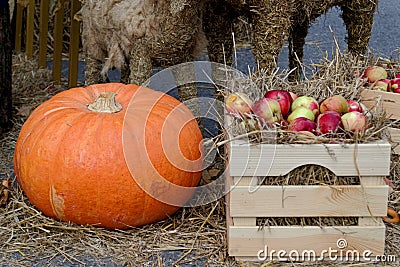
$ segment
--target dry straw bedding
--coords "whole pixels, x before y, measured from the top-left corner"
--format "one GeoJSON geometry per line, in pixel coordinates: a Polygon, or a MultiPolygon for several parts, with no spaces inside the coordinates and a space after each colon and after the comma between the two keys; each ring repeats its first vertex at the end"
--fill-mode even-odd
{"type": "MultiPolygon", "coordinates": [[[[15,125],[13,130],[0,140],[1,150],[0,178],[13,180],[10,190],[10,197],[6,205],[0,208],[0,264],[16,266],[36,265],[65,266],[90,265],[163,266],[184,266],[190,264],[200,266],[246,266],[250,264],[238,262],[227,256],[225,209],[224,199],[199,207],[182,209],[172,217],[158,223],[124,231],[113,231],[61,222],[48,218],[31,205],[16,183],[12,168],[13,150],[20,128],[32,109],[66,86],[56,86],[52,84],[50,71],[37,68],[34,60],[28,60],[21,54],[15,54],[13,58],[13,87],[15,110],[15,125]]],[[[297,83],[288,83],[284,72],[266,73],[261,70],[251,79],[260,89],[252,91],[252,97],[258,99],[267,88],[278,87],[313,96],[319,99],[331,94],[340,93],[347,97],[357,99],[362,85],[354,76],[354,72],[361,72],[366,65],[378,63],[370,58],[357,62],[349,56],[336,52],[333,59],[325,58],[317,65],[307,67],[314,69],[314,75],[307,80],[297,83]]],[[[292,183],[318,184],[356,183],[359,177],[351,177],[347,179],[337,179],[328,171],[316,166],[302,167],[292,174],[292,183]]],[[[398,210],[400,209],[400,174],[399,157],[393,155],[392,160],[391,178],[396,188],[390,195],[389,205],[398,210]]],[[[400,225],[387,225],[386,254],[400,255],[400,225]]],[[[371,140],[384,137],[384,131],[377,131],[390,123],[382,114],[374,114],[369,133],[365,138],[371,140]]],[[[314,218],[309,221],[303,218],[295,224],[329,225],[333,222],[329,219],[314,218]]],[[[263,266],[314,266],[318,263],[268,263],[263,266]]],[[[282,220],[268,220],[264,219],[259,220],[260,225],[269,224],[283,225],[294,222],[282,220]]],[[[215,170],[211,168],[204,172],[202,183],[207,183],[216,175],[215,170]]],[[[398,69],[398,63],[380,60],[378,64],[385,64],[388,69],[398,69]]],[[[347,225],[355,223],[353,219],[341,218],[342,221],[333,223],[347,225]]],[[[294,142],[293,136],[283,136],[279,142],[294,142]]],[[[276,184],[286,181],[288,177],[277,177],[276,184]]],[[[324,263],[323,266],[338,264],[324,263]]]]}

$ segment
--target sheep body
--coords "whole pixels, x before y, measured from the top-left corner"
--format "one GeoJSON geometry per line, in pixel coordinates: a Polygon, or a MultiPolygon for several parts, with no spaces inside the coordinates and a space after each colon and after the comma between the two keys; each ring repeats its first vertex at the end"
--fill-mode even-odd
{"type": "Polygon", "coordinates": [[[191,60],[201,51],[205,49],[205,38],[202,30],[201,21],[202,1],[188,0],[164,0],[160,1],[154,0],[86,0],[82,9],[83,31],[82,37],[87,63],[86,80],[87,84],[99,82],[99,72],[101,62],[105,62],[100,72],[104,76],[109,69],[114,67],[124,70],[127,62],[130,67],[129,82],[140,84],[150,77],[153,65],[164,67],[191,60]]]}

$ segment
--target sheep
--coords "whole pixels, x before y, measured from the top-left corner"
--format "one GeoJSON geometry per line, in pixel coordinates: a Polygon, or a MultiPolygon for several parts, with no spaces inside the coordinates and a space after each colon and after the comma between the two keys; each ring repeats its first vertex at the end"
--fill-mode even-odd
{"type": "MultiPolygon", "coordinates": [[[[86,85],[106,81],[106,74],[109,69],[116,68],[121,70],[121,81],[127,83],[142,84],[151,77],[154,66],[167,67],[180,63],[194,60],[200,53],[206,49],[206,40],[202,27],[202,13],[204,0],[85,0],[82,9],[82,21],[83,25],[82,40],[86,58],[85,81],[86,85]]],[[[181,86],[178,93],[182,101],[196,96],[193,88],[181,86]]],[[[176,73],[177,80],[186,78],[178,76],[183,73],[176,73]]]]}
{"type": "Polygon", "coordinates": [[[223,50],[231,52],[233,45],[231,30],[236,19],[240,16],[248,17],[253,26],[254,34],[252,51],[260,67],[270,71],[276,68],[278,55],[284,44],[285,40],[289,40],[289,69],[296,69],[292,77],[299,78],[301,74],[301,63],[303,56],[303,48],[311,21],[325,13],[333,6],[339,6],[342,10],[342,17],[347,29],[348,35],[347,39],[348,49],[353,55],[362,55],[366,53],[371,33],[374,15],[378,0],[261,0],[209,0],[205,5],[206,12],[203,17],[204,30],[208,40],[208,49],[210,61],[224,63],[223,50]]]}
{"type": "Polygon", "coordinates": [[[278,55],[284,44],[285,40],[289,40],[289,68],[297,70],[296,75],[300,74],[300,63],[303,57],[303,48],[311,21],[335,6],[341,6],[342,16],[348,32],[348,50],[354,54],[360,55],[366,53],[372,27],[374,14],[378,0],[221,0],[161,0],[104,0],[100,1],[86,0],[83,7],[83,42],[87,57],[86,80],[88,84],[102,80],[107,70],[113,67],[121,69],[123,73],[122,81],[140,84],[151,76],[153,66],[169,66],[193,60],[206,46],[204,32],[208,41],[207,47],[210,61],[230,64],[233,42],[231,34],[235,20],[240,16],[248,17],[254,28],[253,53],[260,67],[270,70],[276,67],[278,55]],[[101,67],[101,61],[105,61],[104,67],[101,67]]]}

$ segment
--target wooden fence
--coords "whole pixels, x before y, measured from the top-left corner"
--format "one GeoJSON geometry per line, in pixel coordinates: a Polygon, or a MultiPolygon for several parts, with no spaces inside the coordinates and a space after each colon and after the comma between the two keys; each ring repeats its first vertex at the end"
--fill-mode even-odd
{"type": "MultiPolygon", "coordinates": [[[[38,54],[38,65],[45,68],[48,59],[48,55],[49,7],[51,2],[55,5],[54,14],[53,47],[52,59],[53,65],[52,72],[53,78],[56,83],[61,83],[62,59],[63,40],[64,18],[64,7],[66,2],[70,2],[71,7],[70,18],[70,35],[68,57],[69,66],[68,77],[68,87],[76,87],[78,78],[78,60],[80,36],[80,22],[75,16],[81,8],[81,3],[77,0],[40,0],[38,54]]],[[[21,51],[24,44],[24,50],[28,57],[33,57],[34,51],[34,42],[35,22],[35,0],[16,0],[16,10],[15,51],[21,51]]]]}

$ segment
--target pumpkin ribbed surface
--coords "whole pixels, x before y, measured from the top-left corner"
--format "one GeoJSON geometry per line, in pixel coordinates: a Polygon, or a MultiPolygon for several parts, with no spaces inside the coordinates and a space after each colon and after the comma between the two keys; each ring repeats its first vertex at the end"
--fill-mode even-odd
{"type": "Polygon", "coordinates": [[[145,192],[140,184],[144,182],[152,188],[165,193],[165,188],[159,188],[161,183],[151,184],[159,179],[158,175],[167,181],[178,186],[193,188],[180,195],[175,195],[175,202],[183,205],[191,196],[201,177],[202,149],[201,145],[202,136],[195,119],[187,108],[174,98],[147,88],[116,83],[108,83],[70,89],[57,94],[34,110],[21,129],[16,145],[14,159],[14,169],[19,184],[30,201],[47,216],[84,225],[88,224],[109,228],[123,228],[143,225],[161,220],[177,211],[179,206],[164,203],[145,192]],[[113,105],[112,110],[97,113],[95,101],[104,97],[105,106],[113,105]],[[181,152],[176,158],[182,157],[181,161],[171,163],[168,149],[181,152]],[[163,129],[169,125],[164,122],[171,119],[175,122],[173,129],[167,129],[168,135],[163,134],[163,129]],[[154,168],[150,171],[145,169],[150,167],[141,163],[145,154],[154,168]],[[145,142],[144,151],[134,151],[141,146],[134,145],[141,139],[145,142]],[[115,103],[105,98],[111,92],[115,93],[115,103]],[[180,147],[169,148],[169,144],[175,144],[180,147]],[[146,125],[141,125],[136,122],[144,120],[146,125]],[[94,111],[88,107],[94,106],[94,111]],[[137,174],[142,177],[133,177],[137,174]]]}

